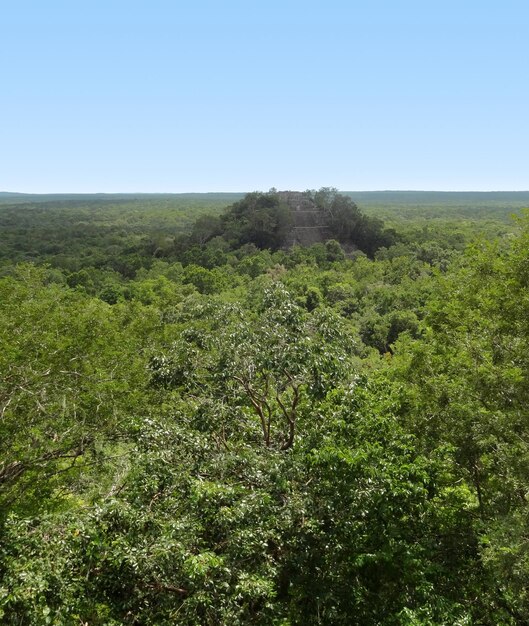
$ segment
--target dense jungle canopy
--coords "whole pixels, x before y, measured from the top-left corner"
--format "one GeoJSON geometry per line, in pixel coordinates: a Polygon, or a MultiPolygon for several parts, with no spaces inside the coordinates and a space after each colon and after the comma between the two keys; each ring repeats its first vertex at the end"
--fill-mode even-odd
{"type": "Polygon", "coordinates": [[[302,196],[322,218],[313,227],[330,236],[308,247],[291,242],[297,211],[280,192],[223,195],[83,196],[33,197],[0,193],[0,621],[8,625],[201,625],[515,626],[529,623],[529,406],[529,214],[529,194],[343,194],[325,188],[302,196]]]}

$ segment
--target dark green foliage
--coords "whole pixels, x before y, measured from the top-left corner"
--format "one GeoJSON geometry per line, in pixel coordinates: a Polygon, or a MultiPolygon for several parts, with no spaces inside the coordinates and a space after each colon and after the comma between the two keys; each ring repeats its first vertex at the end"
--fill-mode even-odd
{"type": "Polygon", "coordinates": [[[243,199],[227,208],[220,216],[204,215],[196,221],[189,237],[181,237],[177,244],[183,252],[189,254],[189,249],[195,249],[194,254],[197,255],[203,246],[212,240],[217,239],[217,246],[221,235],[225,242],[225,248],[233,249],[248,244],[254,244],[260,248],[278,248],[283,242],[284,232],[288,225],[288,212],[280,203],[276,194],[253,193],[246,195],[243,199]]]}
{"type": "Polygon", "coordinates": [[[29,266],[20,266],[14,276],[0,279],[0,518],[9,510],[33,511],[53,505],[56,495],[59,501],[64,497],[65,482],[82,480],[82,473],[89,473],[106,446],[119,442],[126,432],[126,424],[140,391],[144,364],[140,349],[144,340],[137,335],[138,329],[148,332],[156,322],[152,315],[135,307],[111,307],[103,301],[88,297],[82,292],[47,283],[47,271],[29,266]]]}
{"type": "Polygon", "coordinates": [[[529,222],[524,218],[519,236],[502,246],[481,243],[472,247],[454,270],[439,282],[426,319],[426,334],[420,342],[399,344],[401,375],[406,384],[409,406],[406,417],[410,427],[419,433],[425,451],[438,440],[450,442],[455,447],[457,473],[472,489],[479,508],[483,561],[491,579],[499,581],[494,591],[496,607],[506,608],[518,624],[529,621],[529,597],[521,581],[529,576],[526,557],[527,487],[529,476],[527,401],[529,394],[529,336],[526,323],[529,315],[527,292],[528,278],[529,222]]]}
{"type": "MultiPolygon", "coordinates": [[[[199,216],[219,211],[242,194],[188,194],[170,195],[158,194],[131,196],[122,195],[36,196],[25,196],[0,202],[0,265],[23,261],[46,262],[72,273],[84,269],[113,270],[131,279],[139,268],[149,266],[153,258],[168,257],[173,253],[175,237],[187,232],[199,216]]],[[[205,217],[202,222],[203,226],[216,218],[205,217]]]]}
{"type": "Polygon", "coordinates": [[[529,223],[526,217],[509,226],[491,210],[501,199],[484,200],[484,215],[451,195],[442,214],[432,217],[434,197],[424,196],[425,208],[407,207],[396,193],[384,215],[397,232],[385,230],[373,205],[367,218],[350,199],[329,188],[300,195],[317,199],[335,231],[335,238],[312,246],[285,248],[288,210],[276,192],[219,198],[172,197],[65,199],[63,204],[8,198],[0,209],[2,270],[0,280],[0,621],[8,625],[203,625],[514,626],[529,623],[527,489],[529,483],[528,412],[529,223]],[[463,252],[475,228],[486,236],[463,252]],[[30,252],[39,265],[15,265],[30,252]]]}
{"type": "Polygon", "coordinates": [[[323,188],[313,194],[315,203],[325,214],[327,218],[327,223],[334,237],[340,242],[354,246],[372,256],[379,247],[392,245],[395,241],[395,233],[384,229],[384,224],[380,219],[369,217],[363,214],[349,196],[338,193],[337,189],[323,188]]]}
{"type": "Polygon", "coordinates": [[[292,455],[264,449],[235,431],[223,442],[194,427],[196,407],[175,413],[175,422],[148,420],[139,429],[135,467],[118,500],[106,502],[104,506],[27,523],[10,521],[2,554],[10,583],[3,605],[10,624],[12,617],[33,624],[44,623],[48,614],[55,623],[66,623],[74,617],[97,624],[142,622],[167,625],[178,616],[178,624],[312,624],[406,624],[409,615],[453,620],[463,614],[464,588],[450,593],[450,576],[462,574],[461,568],[472,563],[474,553],[467,536],[467,523],[461,515],[467,505],[464,491],[455,495],[436,479],[435,464],[415,455],[411,442],[382,421],[363,414],[363,401],[352,396],[325,425],[325,434],[313,436],[292,455]]]}
{"type": "Polygon", "coordinates": [[[223,235],[233,247],[239,247],[245,244],[252,243],[262,249],[278,249],[284,244],[292,223],[292,219],[288,207],[281,203],[279,196],[275,192],[257,193],[247,194],[244,199],[231,206],[221,218],[223,229],[223,235]]]}
{"type": "Polygon", "coordinates": [[[261,292],[252,313],[207,299],[190,298],[173,328],[178,337],[168,354],[151,361],[152,385],[165,395],[155,417],[136,419],[131,425],[134,463],[117,493],[100,505],[23,523],[13,519],[8,523],[1,558],[6,575],[3,608],[10,624],[13,617],[26,623],[44,623],[48,615],[57,624],[73,618],[98,624],[131,623],[180,624],[407,624],[410,616],[447,620],[464,615],[465,587],[453,588],[451,576],[461,580],[477,556],[469,513],[476,507],[464,488],[452,490],[442,454],[430,460],[415,453],[413,438],[404,433],[394,418],[395,405],[390,393],[371,387],[355,375],[352,338],[339,320],[326,312],[309,314],[295,305],[279,283],[261,292]]]}

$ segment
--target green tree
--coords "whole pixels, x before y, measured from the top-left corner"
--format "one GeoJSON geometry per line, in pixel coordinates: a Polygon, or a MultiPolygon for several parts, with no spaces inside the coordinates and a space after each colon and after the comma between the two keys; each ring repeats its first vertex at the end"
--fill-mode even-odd
{"type": "Polygon", "coordinates": [[[529,477],[527,402],[529,395],[529,336],[526,322],[529,312],[527,268],[529,264],[529,222],[525,217],[518,235],[510,241],[496,244],[478,243],[470,248],[458,267],[440,280],[430,302],[422,340],[410,343],[409,338],[397,344],[397,371],[403,380],[409,408],[406,417],[411,428],[416,431],[426,452],[443,440],[454,446],[456,474],[471,487],[478,504],[483,565],[490,578],[499,582],[490,588],[489,605],[503,610],[505,623],[526,623],[529,619],[529,597],[521,581],[529,575],[525,554],[529,545],[524,530],[528,512],[526,490],[529,477]]]}
{"type": "Polygon", "coordinates": [[[474,579],[476,549],[471,521],[475,503],[465,484],[454,487],[446,450],[423,455],[416,451],[415,440],[400,428],[396,416],[401,410],[394,389],[386,384],[374,387],[356,373],[354,340],[343,318],[318,308],[311,313],[297,305],[282,284],[261,280],[246,308],[196,294],[188,298],[166,330],[169,346],[151,361],[152,380],[148,406],[129,423],[133,460],[108,497],[92,507],[77,507],[30,521],[12,515],[6,522],[0,552],[0,606],[5,624],[88,623],[197,624],[333,624],[372,625],[465,623],[479,586],[474,579]]]}
{"type": "Polygon", "coordinates": [[[284,245],[292,223],[292,218],[289,208],[281,202],[277,193],[272,192],[264,193],[256,192],[246,195],[244,199],[229,207],[221,218],[223,229],[223,236],[235,247],[250,243],[255,244],[258,248],[275,250],[284,245]]]}
{"type": "Polygon", "coordinates": [[[143,361],[140,350],[141,342],[134,328],[143,324],[152,325],[155,321],[138,308],[112,307],[98,299],[56,284],[47,284],[47,271],[30,266],[21,266],[14,276],[0,279],[0,512],[3,516],[13,507],[28,511],[43,508],[64,497],[65,485],[80,478],[103,452],[106,443],[119,440],[144,380],[143,361]]]}

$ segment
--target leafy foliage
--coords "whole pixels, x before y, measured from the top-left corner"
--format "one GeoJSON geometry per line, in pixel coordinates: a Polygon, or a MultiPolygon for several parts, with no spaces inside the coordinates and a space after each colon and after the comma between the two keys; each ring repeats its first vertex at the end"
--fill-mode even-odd
{"type": "Polygon", "coordinates": [[[529,619],[528,597],[520,585],[520,578],[528,575],[525,556],[527,546],[523,529],[527,515],[527,487],[529,476],[529,450],[527,446],[527,417],[529,337],[526,330],[526,322],[529,311],[527,293],[529,258],[529,222],[524,218],[519,236],[505,245],[477,244],[470,249],[457,268],[440,282],[426,319],[427,331],[424,339],[409,346],[404,342],[399,347],[402,377],[406,381],[410,407],[407,418],[411,427],[419,432],[425,449],[440,439],[451,443],[457,452],[456,463],[458,474],[473,490],[479,505],[483,558],[492,578],[499,580],[496,602],[508,609],[519,624],[529,619]]]}
{"type": "Polygon", "coordinates": [[[4,203],[0,213],[5,225],[0,290],[0,622],[10,625],[68,624],[227,624],[395,626],[514,625],[529,623],[527,541],[529,454],[527,447],[529,227],[527,216],[507,227],[503,208],[495,219],[489,203],[483,216],[454,202],[444,215],[424,224],[433,209],[403,206],[397,193],[387,211],[395,233],[359,210],[353,202],[330,188],[308,193],[328,215],[336,239],[308,247],[283,248],[288,213],[277,192],[233,197],[231,207],[221,214],[222,198],[188,199],[187,208],[166,197],[141,199],[117,198],[105,211],[99,200],[68,199],[69,205],[4,203]],[[27,233],[41,232],[33,264],[15,264],[28,256],[27,233]],[[486,237],[462,251],[477,223],[486,237]],[[38,231],[48,218],[58,233],[38,231]]]}

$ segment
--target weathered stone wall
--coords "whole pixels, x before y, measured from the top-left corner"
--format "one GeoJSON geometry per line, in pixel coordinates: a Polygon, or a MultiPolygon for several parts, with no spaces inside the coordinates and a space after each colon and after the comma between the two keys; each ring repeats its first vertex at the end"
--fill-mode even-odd
{"type": "Polygon", "coordinates": [[[278,192],[281,200],[290,208],[293,219],[293,225],[292,230],[286,242],[286,247],[290,247],[294,245],[309,246],[314,244],[323,242],[331,238],[331,234],[326,226],[326,221],[324,212],[318,208],[308,193],[304,192],[288,191],[278,192]]]}

